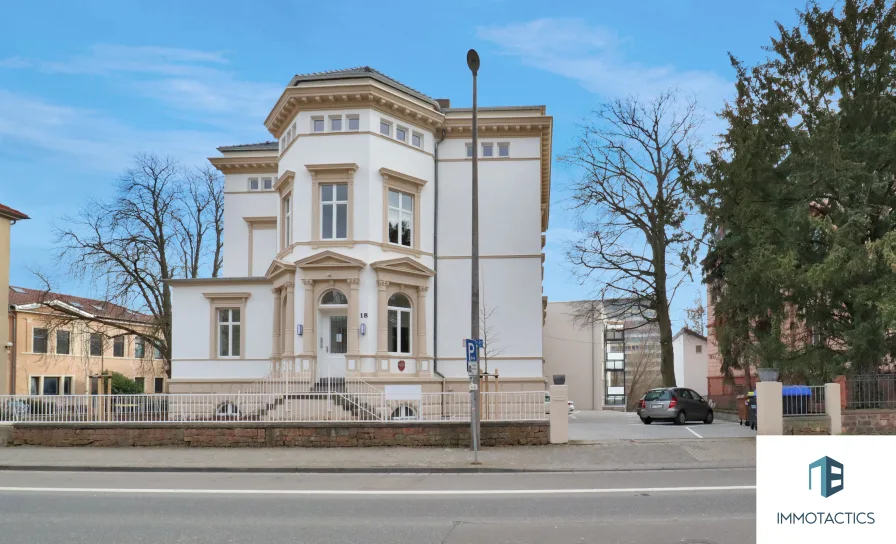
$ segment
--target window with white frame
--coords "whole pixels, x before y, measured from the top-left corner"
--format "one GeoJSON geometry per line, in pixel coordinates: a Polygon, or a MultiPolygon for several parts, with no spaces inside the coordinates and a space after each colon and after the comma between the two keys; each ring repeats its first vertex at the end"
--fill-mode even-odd
{"type": "Polygon", "coordinates": [[[358,131],[360,128],[360,119],[358,115],[348,115],[347,118],[348,131],[358,131]]]}
{"type": "Polygon", "coordinates": [[[411,306],[407,297],[399,292],[391,296],[388,300],[387,308],[388,314],[388,344],[390,353],[403,354],[411,354],[411,306]]]}
{"type": "Polygon", "coordinates": [[[493,157],[494,155],[494,147],[492,143],[483,143],[482,146],[482,156],[485,157],[493,157]]]}
{"type": "Polygon", "coordinates": [[[125,357],[125,340],[124,336],[118,336],[113,339],[113,357],[125,357]]]}
{"type": "Polygon", "coordinates": [[[472,158],[473,156],[473,144],[471,143],[467,143],[466,146],[466,157],[468,158],[472,158]]]}
{"type": "Polygon", "coordinates": [[[413,225],[413,216],[414,196],[392,189],[388,189],[388,233],[389,243],[396,244],[408,247],[412,247],[413,225]]]}
{"type": "Polygon", "coordinates": [[[395,138],[398,140],[407,143],[407,128],[400,125],[396,127],[396,134],[395,138]]]}
{"type": "Polygon", "coordinates": [[[392,123],[388,121],[381,120],[380,125],[380,134],[391,137],[392,129],[392,123]]]}
{"type": "Polygon", "coordinates": [[[33,395],[49,396],[72,395],[73,380],[73,376],[30,376],[30,394],[33,395]]]}
{"type": "Polygon", "coordinates": [[[32,328],[32,353],[47,353],[48,349],[48,330],[45,328],[32,328]]]}
{"type": "Polygon", "coordinates": [[[218,325],[218,356],[223,358],[236,357],[240,356],[241,325],[239,308],[219,308],[217,311],[218,325]]]}
{"type": "Polygon", "coordinates": [[[252,191],[256,191],[260,190],[260,183],[259,178],[250,178],[248,179],[249,183],[249,190],[252,191]]]}
{"type": "Polygon", "coordinates": [[[62,355],[67,355],[71,353],[71,343],[70,341],[71,335],[70,331],[64,330],[56,330],[56,344],[55,353],[62,355]]]}
{"type": "Polygon", "coordinates": [[[293,230],[292,224],[291,193],[289,193],[282,199],[283,213],[283,236],[282,236],[285,248],[292,244],[293,230]]]}
{"type": "Polygon", "coordinates": [[[422,148],[423,146],[423,136],[422,134],[417,132],[413,132],[412,135],[411,142],[414,147],[422,148]]]}
{"type": "Polygon", "coordinates": [[[498,146],[498,156],[501,157],[508,157],[510,156],[509,151],[510,144],[508,143],[499,143],[498,146]]]}
{"type": "Polygon", "coordinates": [[[293,122],[293,123],[290,130],[290,137],[289,139],[290,143],[296,138],[298,134],[297,131],[297,126],[296,122],[293,122]]]}
{"type": "Polygon", "coordinates": [[[321,184],[320,189],[321,193],[321,239],[347,239],[348,209],[348,184],[321,184]]]}
{"type": "Polygon", "coordinates": [[[342,131],[342,122],[343,124],[342,116],[330,116],[330,131],[342,131]]]}
{"type": "Polygon", "coordinates": [[[89,356],[103,356],[103,339],[101,333],[91,333],[89,339],[89,356]]]}
{"type": "Polygon", "coordinates": [[[266,177],[262,178],[262,186],[263,190],[272,190],[273,182],[273,178],[271,177],[266,177]]]}
{"type": "Polygon", "coordinates": [[[325,128],[325,123],[323,117],[313,117],[311,121],[312,123],[312,132],[324,132],[325,128]]]}

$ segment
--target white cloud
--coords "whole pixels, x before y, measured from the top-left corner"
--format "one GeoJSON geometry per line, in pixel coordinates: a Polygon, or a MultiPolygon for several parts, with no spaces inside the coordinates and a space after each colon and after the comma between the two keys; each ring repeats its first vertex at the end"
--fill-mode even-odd
{"type": "MultiPolygon", "coordinates": [[[[478,27],[477,38],[496,44],[502,54],[518,57],[524,64],[574,80],[589,91],[609,97],[627,95],[648,97],[669,89],[678,89],[688,95],[694,96],[707,113],[720,110],[724,97],[734,92],[734,84],[715,72],[700,70],[684,70],[672,65],[651,65],[628,58],[624,47],[627,42],[610,29],[598,26],[590,26],[580,19],[563,19],[546,18],[531,21],[498,26],[478,27]]],[[[714,125],[711,115],[707,115],[707,121],[714,125]]]]}
{"type": "Polygon", "coordinates": [[[100,112],[56,104],[32,97],[0,89],[0,147],[19,155],[34,154],[44,158],[48,156],[93,170],[107,172],[119,172],[129,165],[134,154],[140,152],[152,152],[173,157],[192,164],[197,164],[212,153],[213,148],[229,138],[220,132],[189,130],[143,130],[128,126],[100,112]]]}
{"type": "Polygon", "coordinates": [[[87,53],[64,60],[49,61],[14,57],[0,60],[0,68],[15,69],[30,69],[45,73],[74,76],[87,75],[112,78],[130,93],[159,101],[179,111],[181,115],[195,115],[203,122],[233,127],[252,123],[261,124],[283,89],[282,85],[241,80],[232,70],[227,69],[229,62],[223,52],[145,46],[141,47],[101,44],[90,46],[87,53]]]}

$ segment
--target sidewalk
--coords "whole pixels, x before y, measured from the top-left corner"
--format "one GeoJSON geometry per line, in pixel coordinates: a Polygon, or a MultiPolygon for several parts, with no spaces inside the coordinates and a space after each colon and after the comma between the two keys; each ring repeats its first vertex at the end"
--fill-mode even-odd
{"type": "Polygon", "coordinates": [[[378,472],[577,472],[730,468],[755,468],[755,438],[717,440],[711,439],[614,441],[550,446],[486,448],[480,452],[481,465],[472,465],[473,452],[463,449],[425,448],[118,448],[57,448],[9,447],[0,449],[0,470],[179,472],[319,472],[365,473],[378,472]]]}

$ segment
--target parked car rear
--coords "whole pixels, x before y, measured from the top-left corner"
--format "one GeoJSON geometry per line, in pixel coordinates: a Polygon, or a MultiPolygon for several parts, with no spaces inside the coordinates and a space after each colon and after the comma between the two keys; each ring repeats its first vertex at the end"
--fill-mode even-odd
{"type": "Polygon", "coordinates": [[[683,425],[690,421],[701,421],[706,424],[711,424],[714,419],[713,410],[702,396],[690,389],[684,388],[658,388],[650,390],[641,398],[637,412],[643,424],[649,424],[656,420],[672,421],[677,424],[683,425]]]}

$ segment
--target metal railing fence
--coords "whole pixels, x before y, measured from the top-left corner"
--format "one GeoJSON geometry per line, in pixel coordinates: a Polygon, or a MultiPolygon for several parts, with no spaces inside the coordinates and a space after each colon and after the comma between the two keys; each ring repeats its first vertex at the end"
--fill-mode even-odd
{"type": "Polygon", "coordinates": [[[896,374],[863,374],[846,377],[846,409],[877,409],[896,410],[896,374]]]}

